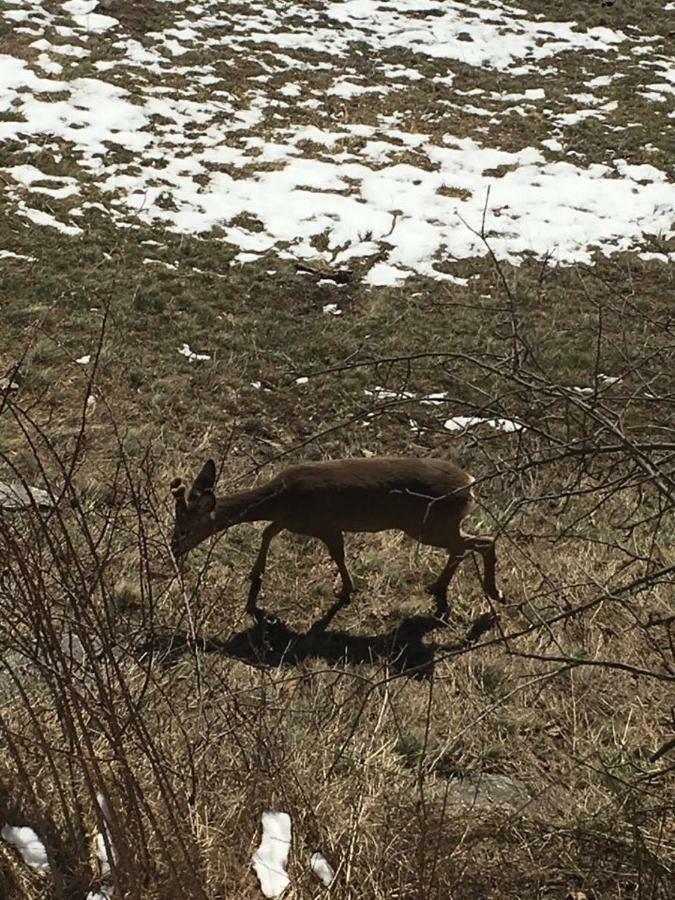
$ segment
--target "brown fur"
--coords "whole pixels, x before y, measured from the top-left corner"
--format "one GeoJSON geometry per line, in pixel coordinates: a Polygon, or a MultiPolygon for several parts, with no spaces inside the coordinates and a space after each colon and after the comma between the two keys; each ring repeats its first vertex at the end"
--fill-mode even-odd
{"type": "Polygon", "coordinates": [[[436,597],[439,614],[446,611],[448,585],[458,565],[468,552],[477,551],[484,557],[484,593],[493,600],[502,600],[495,583],[495,561],[494,540],[487,536],[473,536],[462,533],[460,526],[470,507],[473,478],[454,464],[446,460],[382,457],[305,463],[289,467],[260,487],[215,499],[216,471],[214,461],[208,460],[185,498],[185,485],[178,479],[171,483],[176,502],[176,522],[172,539],[172,549],[176,557],[182,556],[210,536],[241,522],[268,521],[251,575],[252,583],[247,610],[254,615],[270,542],[282,530],[318,538],[325,543],[340,572],[342,583],[338,596],[346,605],[354,590],[344,559],[343,532],[375,532],[393,529],[402,531],[424,544],[446,549],[449,555],[446,566],[429,590],[436,597]]]}

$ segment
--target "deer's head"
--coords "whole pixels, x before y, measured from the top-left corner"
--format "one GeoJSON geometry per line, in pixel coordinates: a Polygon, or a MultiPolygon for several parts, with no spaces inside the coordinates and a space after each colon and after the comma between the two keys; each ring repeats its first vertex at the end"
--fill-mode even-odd
{"type": "Polygon", "coordinates": [[[171,490],[175,500],[175,522],[171,542],[171,548],[175,557],[179,558],[214,533],[216,529],[213,514],[216,504],[214,491],[216,480],[216,465],[210,458],[205,464],[189,490],[180,478],[176,478],[171,484],[171,490]]]}

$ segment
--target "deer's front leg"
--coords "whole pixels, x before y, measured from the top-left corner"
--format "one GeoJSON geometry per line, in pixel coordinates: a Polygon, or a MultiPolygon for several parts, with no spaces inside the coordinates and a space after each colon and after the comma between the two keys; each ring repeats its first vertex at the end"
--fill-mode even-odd
{"type": "Polygon", "coordinates": [[[264,530],[262,536],[261,545],[253,567],[250,574],[251,585],[249,591],[246,607],[246,612],[251,615],[255,616],[258,611],[257,602],[262,583],[262,577],[265,571],[267,556],[272,539],[283,530],[283,527],[273,521],[264,530]]]}

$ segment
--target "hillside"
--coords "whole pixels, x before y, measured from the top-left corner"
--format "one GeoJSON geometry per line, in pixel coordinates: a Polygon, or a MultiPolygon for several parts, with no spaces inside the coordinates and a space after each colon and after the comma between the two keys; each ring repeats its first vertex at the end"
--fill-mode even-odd
{"type": "Polygon", "coordinates": [[[675,583],[675,276],[675,2],[389,0],[205,2],[180,0],[0,0],[0,482],[47,491],[30,502],[0,491],[0,826],[31,826],[46,847],[48,866],[26,865],[7,839],[0,842],[0,896],[10,898],[253,898],[263,896],[250,864],[268,809],[290,814],[289,897],[423,900],[668,899],[675,893],[674,781],[675,583]],[[347,535],[347,557],[359,591],[352,603],[309,632],[331,609],[336,572],[321,543],[284,534],[273,543],[261,599],[269,617],[254,625],[243,609],[263,525],[244,524],[193,550],[182,574],[170,558],[173,477],[192,479],[210,456],[218,462],[218,495],[259,484],[292,462],[374,454],[453,458],[477,479],[469,530],[497,536],[497,577],[507,602],[497,607],[483,597],[475,560],[465,560],[452,584],[452,615],[440,622],[424,586],[443,568],[443,555],[394,532],[347,535]],[[336,872],[328,893],[309,869],[317,850],[336,872]]]}

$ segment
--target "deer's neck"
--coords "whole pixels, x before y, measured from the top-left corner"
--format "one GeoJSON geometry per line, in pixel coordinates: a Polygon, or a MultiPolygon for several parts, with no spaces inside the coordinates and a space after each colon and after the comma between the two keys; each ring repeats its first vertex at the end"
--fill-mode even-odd
{"type": "Polygon", "coordinates": [[[242,522],[248,522],[270,520],[274,518],[275,496],[263,487],[255,489],[247,490],[222,497],[217,500],[214,516],[217,531],[242,522]]]}

